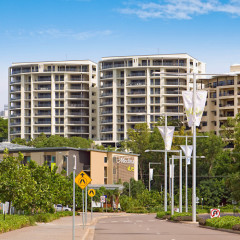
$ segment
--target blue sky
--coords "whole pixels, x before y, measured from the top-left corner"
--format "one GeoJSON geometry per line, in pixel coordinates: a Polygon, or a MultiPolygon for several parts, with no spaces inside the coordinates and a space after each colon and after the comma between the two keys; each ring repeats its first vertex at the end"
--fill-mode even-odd
{"type": "Polygon", "coordinates": [[[7,82],[8,68],[13,62],[32,61],[39,61],[88,59],[98,62],[101,57],[108,56],[135,55],[165,53],[187,53],[207,64],[207,73],[219,73],[228,72],[231,64],[240,63],[240,1],[236,0],[151,0],[147,1],[139,0],[39,0],[0,0],[0,79],[1,83],[0,96],[0,110],[7,101],[7,82]]]}

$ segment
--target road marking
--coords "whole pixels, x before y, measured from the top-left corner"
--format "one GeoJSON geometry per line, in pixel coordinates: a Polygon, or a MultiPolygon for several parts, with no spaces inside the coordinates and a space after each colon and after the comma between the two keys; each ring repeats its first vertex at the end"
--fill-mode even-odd
{"type": "Polygon", "coordinates": [[[145,229],[148,231],[151,229],[149,228],[145,229]]]}
{"type": "Polygon", "coordinates": [[[110,221],[113,223],[117,223],[119,221],[110,221]]]}
{"type": "Polygon", "coordinates": [[[128,222],[128,223],[132,221],[127,220],[122,222],[128,222]]]}
{"type": "Polygon", "coordinates": [[[136,220],[136,222],[144,222],[141,220],[136,220]]]}
{"type": "Polygon", "coordinates": [[[155,220],[147,220],[150,222],[155,222],[155,220]]]}

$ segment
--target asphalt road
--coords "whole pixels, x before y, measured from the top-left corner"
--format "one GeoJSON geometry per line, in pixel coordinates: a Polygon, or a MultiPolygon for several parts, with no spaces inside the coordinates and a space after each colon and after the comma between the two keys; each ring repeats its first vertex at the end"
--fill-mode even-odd
{"type": "Polygon", "coordinates": [[[175,223],[169,222],[165,220],[159,220],[155,218],[156,214],[148,214],[140,215],[136,214],[132,214],[127,216],[113,216],[109,218],[99,220],[95,227],[94,240],[131,240],[135,239],[140,240],[153,240],[157,239],[164,240],[240,240],[240,235],[236,234],[207,229],[198,227],[198,224],[188,223],[175,223]]]}

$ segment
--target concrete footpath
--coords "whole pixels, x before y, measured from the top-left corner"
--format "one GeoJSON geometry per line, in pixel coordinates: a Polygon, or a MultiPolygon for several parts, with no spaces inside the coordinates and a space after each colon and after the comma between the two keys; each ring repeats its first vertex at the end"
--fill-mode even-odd
{"type": "MultiPolygon", "coordinates": [[[[24,228],[0,234],[0,240],[72,240],[72,217],[64,217],[49,223],[39,223],[35,226],[25,227],[24,228]]],[[[87,225],[83,230],[82,221],[82,216],[75,216],[75,240],[92,240],[94,236],[94,232],[95,226],[98,220],[112,216],[115,214],[107,213],[93,213],[93,218],[91,222],[91,213],[88,213],[88,221],[87,225]]],[[[125,213],[119,213],[119,215],[125,215],[125,213]]]]}

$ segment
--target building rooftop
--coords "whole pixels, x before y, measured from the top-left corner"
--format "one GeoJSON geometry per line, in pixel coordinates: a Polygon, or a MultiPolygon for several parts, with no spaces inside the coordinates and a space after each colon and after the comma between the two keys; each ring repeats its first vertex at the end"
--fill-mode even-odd
{"type": "Polygon", "coordinates": [[[15,151],[24,150],[31,150],[35,149],[35,147],[31,147],[23,145],[15,144],[8,142],[1,142],[0,145],[0,151],[4,151],[6,148],[11,151],[12,150],[17,150],[15,151]]]}
{"type": "Polygon", "coordinates": [[[89,148],[84,149],[82,148],[63,147],[56,147],[38,148],[21,145],[15,144],[13,144],[9,142],[3,142],[1,143],[0,144],[0,152],[3,152],[7,147],[10,152],[28,151],[29,152],[39,152],[43,151],[47,152],[52,151],[67,151],[71,150],[80,151],[86,151],[91,152],[89,151],[102,152],[106,152],[104,153],[110,152],[120,154],[130,155],[139,156],[139,154],[130,153],[126,152],[121,152],[113,151],[101,150],[89,148]]]}

